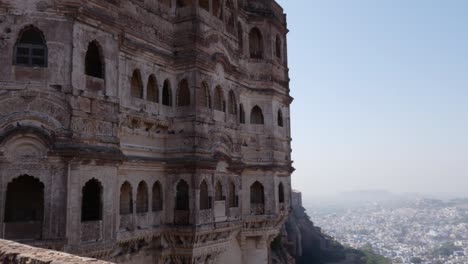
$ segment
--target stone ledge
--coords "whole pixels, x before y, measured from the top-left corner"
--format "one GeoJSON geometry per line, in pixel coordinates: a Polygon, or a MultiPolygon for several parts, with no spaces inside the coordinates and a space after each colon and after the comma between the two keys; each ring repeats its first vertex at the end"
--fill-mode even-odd
{"type": "Polygon", "coordinates": [[[22,264],[43,264],[76,263],[110,264],[110,262],[107,262],[89,258],[85,258],[76,256],[69,254],[45,249],[37,248],[25,245],[10,241],[0,239],[0,263],[11,264],[15,263],[22,264]]]}

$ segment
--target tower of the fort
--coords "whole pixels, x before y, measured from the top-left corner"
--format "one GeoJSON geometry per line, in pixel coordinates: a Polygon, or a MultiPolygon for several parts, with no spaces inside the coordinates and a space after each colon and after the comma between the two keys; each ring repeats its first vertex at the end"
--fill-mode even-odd
{"type": "Polygon", "coordinates": [[[121,263],[212,263],[255,264],[268,263],[270,243],[277,235],[287,216],[291,200],[290,103],[286,40],[286,17],[281,7],[271,0],[0,0],[0,225],[0,237],[33,245],[121,263]]]}

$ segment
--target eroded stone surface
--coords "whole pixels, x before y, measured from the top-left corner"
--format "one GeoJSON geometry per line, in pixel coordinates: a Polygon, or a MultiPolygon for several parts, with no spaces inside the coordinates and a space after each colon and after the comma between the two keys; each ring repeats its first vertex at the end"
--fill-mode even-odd
{"type": "Polygon", "coordinates": [[[10,241],[4,240],[0,240],[0,263],[37,264],[52,264],[65,263],[69,264],[78,263],[109,264],[111,262],[102,261],[94,259],[75,256],[70,254],[39,248],[29,246],[10,241]]]}

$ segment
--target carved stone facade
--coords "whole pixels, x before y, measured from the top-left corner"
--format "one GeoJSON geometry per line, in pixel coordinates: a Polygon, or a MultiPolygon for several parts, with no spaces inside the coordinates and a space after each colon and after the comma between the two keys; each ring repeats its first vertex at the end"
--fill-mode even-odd
{"type": "Polygon", "coordinates": [[[276,237],[290,210],[291,192],[290,103],[286,40],[286,18],[281,7],[271,0],[0,0],[0,225],[0,237],[42,247],[119,263],[245,263],[250,264],[268,263],[270,243],[276,237]]]}

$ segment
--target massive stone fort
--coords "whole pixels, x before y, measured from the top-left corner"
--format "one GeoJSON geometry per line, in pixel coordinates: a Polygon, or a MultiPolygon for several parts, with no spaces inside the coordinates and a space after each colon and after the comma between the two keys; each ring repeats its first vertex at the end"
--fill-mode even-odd
{"type": "Polygon", "coordinates": [[[291,190],[290,103],[286,40],[286,17],[281,7],[272,0],[0,0],[0,237],[36,246],[119,263],[207,263],[260,264],[270,262],[270,244],[278,234],[290,210],[291,190]]]}

